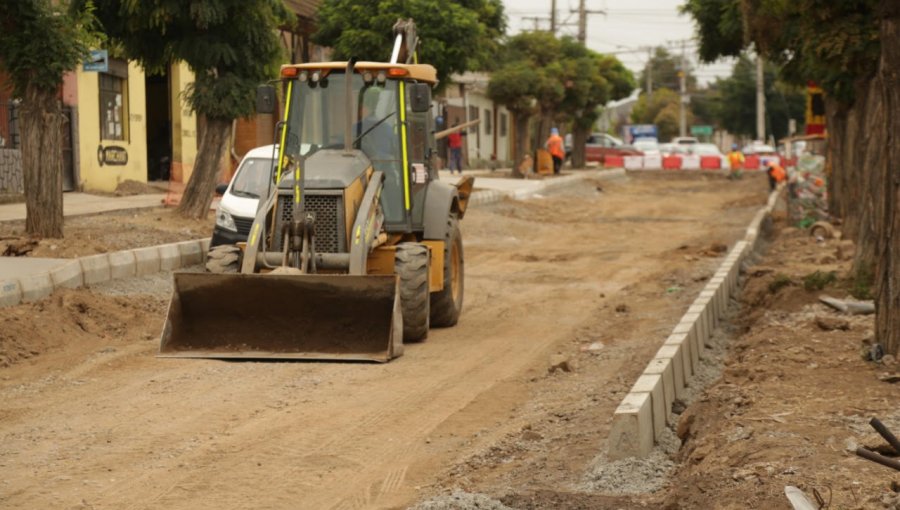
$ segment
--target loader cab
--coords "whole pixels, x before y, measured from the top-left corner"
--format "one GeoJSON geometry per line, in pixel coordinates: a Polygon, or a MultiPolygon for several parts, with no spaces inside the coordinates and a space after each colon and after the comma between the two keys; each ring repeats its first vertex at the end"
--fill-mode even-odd
{"type": "Polygon", "coordinates": [[[380,202],[385,219],[385,229],[389,232],[414,232],[423,230],[424,201],[428,182],[436,177],[436,170],[430,162],[434,149],[432,117],[430,113],[430,89],[435,80],[434,68],[424,65],[396,65],[376,63],[358,63],[351,68],[345,62],[286,65],[281,70],[285,85],[285,123],[280,135],[284,150],[279,159],[283,168],[289,158],[299,159],[302,147],[311,147],[303,159],[308,175],[342,171],[336,153],[342,151],[349,161],[352,152],[362,152],[373,170],[384,172],[385,180],[380,202]],[[346,141],[349,124],[350,144],[346,141]]]}

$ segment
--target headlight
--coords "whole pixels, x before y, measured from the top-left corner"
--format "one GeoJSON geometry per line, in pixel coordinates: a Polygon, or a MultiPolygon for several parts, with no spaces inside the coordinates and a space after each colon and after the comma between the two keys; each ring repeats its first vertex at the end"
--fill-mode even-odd
{"type": "Polygon", "coordinates": [[[216,226],[220,227],[227,230],[236,232],[237,230],[235,223],[231,215],[226,211],[220,208],[216,211],[216,226]]]}

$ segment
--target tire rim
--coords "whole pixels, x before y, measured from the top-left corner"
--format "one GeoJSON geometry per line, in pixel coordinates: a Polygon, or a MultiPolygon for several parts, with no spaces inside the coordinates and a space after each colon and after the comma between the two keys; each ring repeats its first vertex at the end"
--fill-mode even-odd
{"type": "Polygon", "coordinates": [[[452,244],[450,265],[451,275],[451,291],[454,302],[458,302],[460,287],[460,276],[461,278],[459,248],[458,243],[455,242],[452,244]]]}

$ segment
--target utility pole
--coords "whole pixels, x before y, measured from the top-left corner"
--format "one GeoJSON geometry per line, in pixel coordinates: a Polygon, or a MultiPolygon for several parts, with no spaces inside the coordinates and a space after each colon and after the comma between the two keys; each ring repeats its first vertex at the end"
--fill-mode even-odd
{"type": "Polygon", "coordinates": [[[680,98],[679,121],[679,132],[681,137],[686,136],[687,127],[686,126],[686,105],[688,101],[686,86],[686,73],[687,67],[685,49],[685,41],[682,41],[682,49],[681,68],[678,74],[680,82],[680,98]]]}
{"type": "Polygon", "coordinates": [[[756,111],[757,115],[756,122],[757,139],[765,143],[765,106],[764,85],[763,58],[758,54],[756,64],[756,111]]]}
{"type": "Polygon", "coordinates": [[[545,18],[541,16],[536,16],[524,17],[523,15],[522,19],[525,20],[532,20],[533,22],[533,30],[537,32],[540,28],[539,27],[539,22],[547,18],[545,18]]]}
{"type": "Polygon", "coordinates": [[[653,48],[650,46],[647,47],[648,54],[648,58],[646,66],[646,87],[648,98],[652,95],[652,56],[653,48]]]}
{"type": "Polygon", "coordinates": [[[550,27],[550,32],[555,36],[557,29],[557,0],[551,0],[551,4],[550,27]]]}
{"type": "Polygon", "coordinates": [[[579,7],[577,11],[571,9],[570,12],[578,14],[578,32],[577,39],[582,46],[586,46],[586,34],[587,16],[590,14],[606,14],[606,11],[600,10],[586,10],[586,0],[579,0],[579,7]]]}

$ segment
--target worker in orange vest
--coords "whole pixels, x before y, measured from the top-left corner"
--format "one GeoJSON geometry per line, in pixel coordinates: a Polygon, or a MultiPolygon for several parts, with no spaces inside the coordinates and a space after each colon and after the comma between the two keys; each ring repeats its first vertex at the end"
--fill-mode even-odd
{"type": "Polygon", "coordinates": [[[561,166],[565,156],[563,139],[559,134],[558,128],[551,128],[551,134],[545,145],[553,160],[554,175],[560,173],[561,166]]]}
{"type": "Polygon", "coordinates": [[[732,144],[732,150],[727,156],[730,166],[729,179],[739,179],[741,176],[741,170],[745,160],[744,156],[741,151],[738,150],[737,144],[732,144]]]}
{"type": "Polygon", "coordinates": [[[776,160],[770,160],[767,162],[768,168],[767,172],[770,188],[773,192],[778,184],[785,181],[787,177],[787,174],[784,168],[780,166],[776,160]]]}

